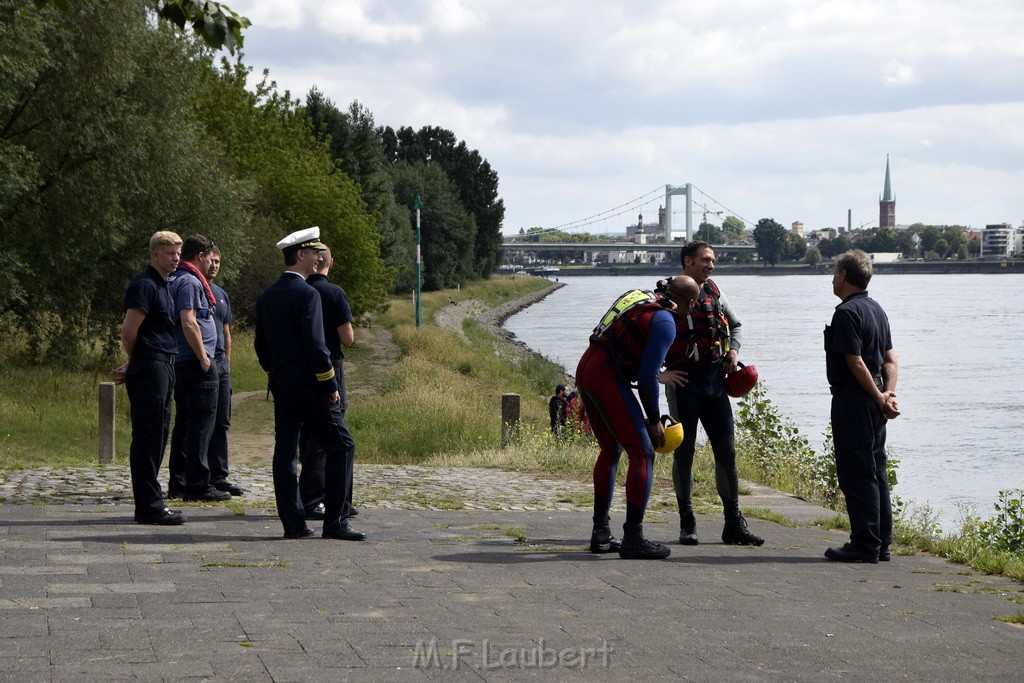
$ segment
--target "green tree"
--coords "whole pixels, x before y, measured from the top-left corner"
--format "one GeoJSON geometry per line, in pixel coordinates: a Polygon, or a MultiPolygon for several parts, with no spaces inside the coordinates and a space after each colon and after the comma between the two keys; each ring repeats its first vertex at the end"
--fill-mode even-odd
{"type": "Polygon", "coordinates": [[[498,197],[498,175],[476,150],[470,150],[464,141],[457,141],[454,133],[443,128],[427,126],[417,131],[405,126],[395,131],[388,127],[378,130],[385,155],[391,162],[426,163],[439,166],[455,187],[457,198],[463,209],[474,217],[476,233],[472,250],[473,264],[473,277],[489,277],[500,263],[502,238],[501,229],[505,210],[503,201],[498,197]]]}
{"type": "Polygon", "coordinates": [[[807,248],[803,260],[806,263],[811,266],[816,266],[821,262],[822,256],[817,247],[812,246],[807,248]]]}
{"type": "Polygon", "coordinates": [[[740,218],[733,216],[728,216],[723,220],[722,229],[725,235],[727,241],[738,241],[744,238],[746,231],[746,223],[740,218]]]}
{"type": "Polygon", "coordinates": [[[770,265],[774,267],[784,256],[787,242],[787,231],[783,226],[772,219],[764,218],[759,220],[753,232],[754,237],[760,259],[764,261],[766,266],[770,265]]]}
{"type": "Polygon", "coordinates": [[[193,43],[151,27],[144,6],[134,0],[80,0],[65,12],[38,12],[10,0],[0,0],[0,15],[14,20],[0,23],[4,49],[13,59],[0,59],[0,161],[4,171],[0,187],[0,252],[3,264],[0,310],[26,333],[37,359],[58,358],[72,364],[83,339],[104,338],[111,353],[116,349],[117,336],[113,332],[123,315],[122,295],[129,278],[148,261],[146,246],[153,230],[166,229],[185,235],[217,226],[226,243],[245,241],[243,227],[247,220],[248,188],[225,169],[224,156],[195,121],[190,97],[208,64],[206,54],[193,43]]]}
{"type": "Polygon", "coordinates": [[[807,250],[806,242],[803,236],[791,231],[787,231],[786,240],[783,259],[790,261],[799,261],[803,259],[807,250]]]}
{"type": "MultiPolygon", "coordinates": [[[[200,37],[206,44],[215,49],[226,48],[232,53],[243,44],[242,30],[250,26],[252,22],[231,10],[227,5],[209,0],[156,0],[150,3],[160,18],[185,30],[186,25],[191,26],[195,35],[200,37]]],[[[68,11],[74,3],[70,0],[33,0],[37,8],[52,5],[63,11],[68,11]]]]}
{"type": "Polygon", "coordinates": [[[455,287],[474,277],[473,247],[476,235],[476,226],[473,216],[464,210],[459,202],[457,189],[439,166],[434,164],[398,162],[391,166],[397,203],[412,208],[416,197],[420,197],[423,204],[421,211],[421,226],[423,265],[423,290],[428,291],[455,287]]]}
{"type": "Polygon", "coordinates": [[[384,306],[393,275],[380,258],[379,238],[373,214],[368,211],[355,182],[337,169],[326,145],[314,137],[309,116],[286,92],[281,94],[266,73],[251,93],[245,86],[250,70],[238,61],[212,73],[196,102],[200,117],[224,148],[235,173],[250,180],[257,188],[258,197],[253,207],[255,215],[249,234],[254,241],[252,254],[247,258],[244,272],[233,285],[237,308],[242,316],[250,316],[258,292],[278,277],[282,266],[281,254],[273,245],[287,233],[314,225],[320,226],[322,240],[332,248],[335,265],[330,276],[346,290],[355,316],[384,306]]]}
{"type": "Polygon", "coordinates": [[[313,129],[318,138],[327,143],[332,157],[340,170],[356,181],[369,210],[374,215],[378,232],[381,237],[381,255],[386,264],[396,273],[392,291],[410,291],[415,285],[415,235],[407,207],[401,207],[396,202],[392,180],[387,170],[387,161],[375,127],[373,115],[357,101],[352,102],[347,112],[342,112],[316,88],[312,88],[306,96],[305,109],[312,121],[313,129]]]}

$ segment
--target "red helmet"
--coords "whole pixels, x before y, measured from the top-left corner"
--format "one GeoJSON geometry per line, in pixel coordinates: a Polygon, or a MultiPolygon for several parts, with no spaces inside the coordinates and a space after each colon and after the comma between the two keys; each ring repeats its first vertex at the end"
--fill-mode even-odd
{"type": "Polygon", "coordinates": [[[736,398],[743,397],[754,387],[758,380],[758,372],[754,365],[745,365],[742,363],[738,363],[738,369],[725,377],[724,382],[726,390],[729,396],[736,398]]]}

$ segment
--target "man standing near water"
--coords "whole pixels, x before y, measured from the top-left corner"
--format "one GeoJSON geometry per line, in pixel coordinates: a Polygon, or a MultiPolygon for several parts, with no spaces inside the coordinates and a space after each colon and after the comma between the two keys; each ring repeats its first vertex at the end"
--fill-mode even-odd
{"type": "Polygon", "coordinates": [[[725,376],[737,370],[737,357],[741,344],[741,323],[724,295],[710,277],[715,267],[715,253],[708,243],[696,240],[682,247],[680,257],[684,272],[701,286],[696,305],[680,321],[679,333],[666,359],[662,380],[665,384],[669,411],[684,427],[683,443],[674,452],[673,479],[680,517],[680,544],[698,545],[692,502],[692,470],[698,419],[703,426],[714,454],[716,487],[723,504],[725,522],[721,540],[727,544],[761,546],[765,540],[750,531],[739,507],[739,488],[732,407],[724,385],[725,376]]]}
{"type": "Polygon", "coordinates": [[[845,497],[851,526],[850,541],[839,548],[828,548],[824,556],[833,561],[875,563],[889,560],[892,537],[892,514],[885,449],[886,423],[900,414],[895,392],[898,375],[898,361],[892,346],[889,321],[882,307],[868,296],[867,286],[872,276],[872,266],[869,258],[863,251],[855,249],[838,256],[832,280],[833,292],[841,301],[824,333],[827,377],[832,395],[831,418],[838,482],[845,497]]]}

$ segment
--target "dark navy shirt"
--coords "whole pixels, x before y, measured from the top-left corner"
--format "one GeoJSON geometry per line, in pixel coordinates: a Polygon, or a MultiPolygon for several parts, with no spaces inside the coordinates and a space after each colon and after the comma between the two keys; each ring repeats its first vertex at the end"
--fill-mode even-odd
{"type": "Polygon", "coordinates": [[[307,278],[307,283],[319,292],[323,311],[323,322],[326,345],[333,358],[343,358],[344,356],[337,329],[342,325],[353,321],[353,317],[346,293],[341,287],[330,282],[326,275],[315,273],[307,278]]]}
{"type": "Polygon", "coordinates": [[[232,316],[229,296],[224,289],[211,282],[210,286],[216,300],[216,306],[214,310],[214,315],[216,323],[216,332],[217,336],[215,349],[217,357],[225,354],[225,340],[223,326],[232,323],[232,316]]]}
{"type": "Polygon", "coordinates": [[[836,307],[831,324],[825,328],[826,371],[830,386],[840,386],[855,380],[845,358],[846,354],[861,356],[873,378],[880,376],[885,354],[892,346],[889,322],[886,314],[879,304],[868,296],[867,291],[853,293],[836,307]]]}
{"type": "Polygon", "coordinates": [[[147,351],[171,354],[176,353],[176,342],[174,332],[174,324],[173,301],[166,281],[151,264],[143,271],[134,277],[127,289],[124,300],[124,308],[126,312],[130,309],[140,309],[145,317],[139,328],[133,352],[147,351]]]}

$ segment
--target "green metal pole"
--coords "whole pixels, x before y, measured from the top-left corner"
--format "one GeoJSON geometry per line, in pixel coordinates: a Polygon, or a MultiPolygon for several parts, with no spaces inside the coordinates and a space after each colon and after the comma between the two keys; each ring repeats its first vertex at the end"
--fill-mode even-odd
{"type": "Polygon", "coordinates": [[[422,202],[418,194],[415,199],[414,206],[416,214],[416,270],[417,274],[415,324],[420,328],[422,321],[422,312],[421,293],[422,279],[421,235],[420,212],[422,206],[422,202]]]}

